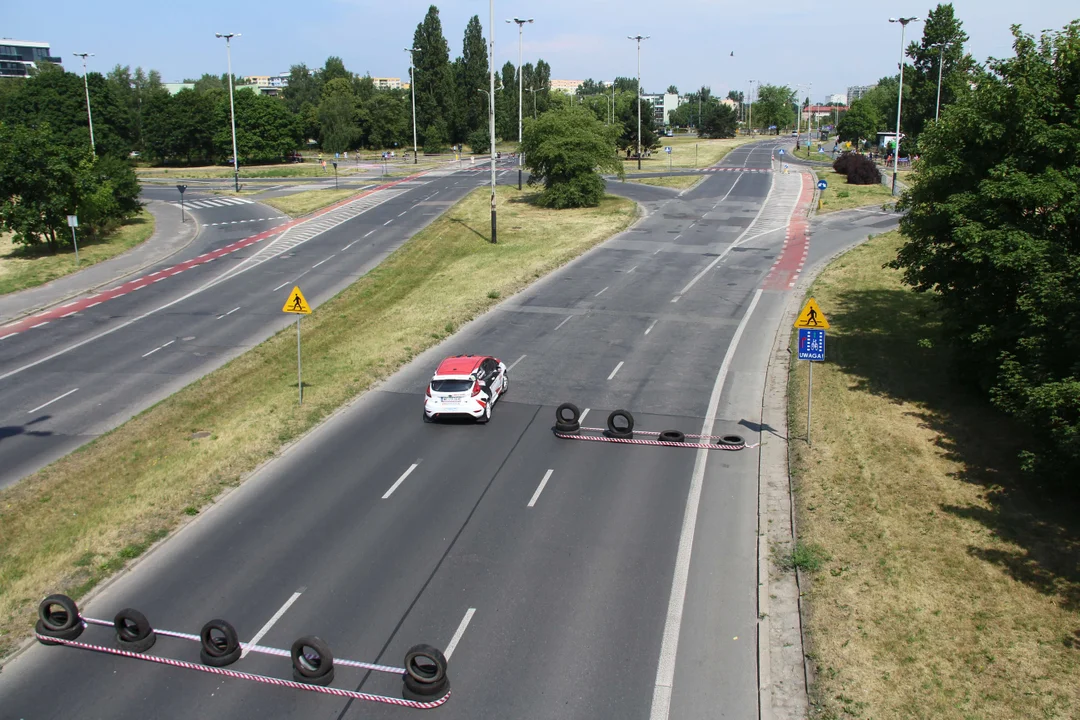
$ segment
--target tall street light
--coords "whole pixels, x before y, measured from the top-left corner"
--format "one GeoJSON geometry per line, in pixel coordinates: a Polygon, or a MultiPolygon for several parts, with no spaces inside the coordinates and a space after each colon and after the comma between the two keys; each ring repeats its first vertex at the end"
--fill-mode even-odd
{"type": "Polygon", "coordinates": [[[519,138],[518,161],[518,186],[519,192],[522,188],[522,171],[523,155],[521,151],[521,145],[523,140],[522,129],[522,99],[523,95],[522,84],[522,37],[523,25],[529,23],[533,23],[534,19],[521,19],[516,17],[512,20],[506,20],[507,23],[516,23],[519,28],[519,61],[518,65],[519,93],[519,100],[518,104],[519,116],[519,138]]]}
{"type": "Polygon", "coordinates": [[[937,93],[935,115],[935,121],[939,120],[942,82],[943,56],[944,49],[952,43],[946,42],[945,42],[935,44],[939,49],[939,71],[937,87],[937,93]]]}
{"type": "Polygon", "coordinates": [[[536,99],[535,94],[538,88],[533,87],[527,88],[532,94],[533,99],[534,115],[534,121],[537,117],[536,106],[536,99]]]}
{"type": "Polygon", "coordinates": [[[900,136],[902,101],[903,82],[905,39],[906,26],[911,22],[920,20],[916,17],[889,18],[890,23],[900,22],[902,29],[899,84],[898,91],[898,99],[894,159],[894,166],[891,191],[894,196],[896,193],[896,189],[898,169],[898,162],[900,150],[900,136]]]}
{"type": "Polygon", "coordinates": [[[229,81],[230,115],[231,121],[234,173],[235,192],[239,192],[238,173],[238,160],[233,90],[233,77],[231,69],[231,39],[234,37],[239,37],[240,33],[215,33],[216,38],[225,38],[227,47],[227,57],[229,81]]]}
{"type": "Polygon", "coordinates": [[[642,39],[648,39],[651,37],[638,35],[636,36],[628,36],[628,38],[637,41],[637,98],[638,112],[637,135],[637,159],[638,169],[641,170],[641,82],[640,59],[640,47],[642,39]]]}
{"type": "Polygon", "coordinates": [[[491,197],[490,202],[491,224],[491,244],[497,244],[496,200],[496,160],[495,137],[495,112],[494,108],[495,88],[495,36],[494,13],[494,0],[489,0],[489,26],[491,35],[489,45],[489,139],[491,182],[491,197]]]}
{"type": "Polygon", "coordinates": [[[73,55],[81,58],[84,70],[84,84],[86,99],[89,127],[92,150],[96,155],[96,149],[93,130],[91,108],[87,77],[87,67],[86,58],[94,56],[94,53],[73,53],[73,55]]]}
{"type": "Polygon", "coordinates": [[[748,82],[748,89],[747,103],[748,107],[747,116],[748,134],[753,135],[752,115],[753,93],[753,84],[758,81],[751,79],[748,82]]]}
{"type": "Polygon", "coordinates": [[[418,161],[418,150],[417,139],[416,118],[415,95],[414,58],[414,53],[420,50],[414,48],[405,48],[404,51],[410,53],[410,86],[412,97],[412,118],[414,146],[414,166],[418,161]]]}

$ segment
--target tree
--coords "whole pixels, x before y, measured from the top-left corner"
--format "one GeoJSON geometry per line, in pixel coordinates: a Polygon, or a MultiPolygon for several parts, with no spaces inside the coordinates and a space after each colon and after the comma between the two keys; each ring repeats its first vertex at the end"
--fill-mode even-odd
{"type": "Polygon", "coordinates": [[[399,90],[381,90],[376,92],[366,107],[368,114],[368,126],[366,144],[374,148],[411,147],[411,119],[410,98],[407,92],[399,90]]]}
{"type": "Polygon", "coordinates": [[[741,104],[744,100],[744,92],[736,90],[732,90],[727,93],[727,98],[741,104]]]}
{"type": "Polygon", "coordinates": [[[336,79],[351,81],[354,76],[346,69],[342,59],[336,56],[329,56],[325,62],[324,66],[318,73],[320,82],[325,85],[336,79]]]}
{"type": "Polygon", "coordinates": [[[324,85],[322,96],[318,109],[321,142],[320,147],[325,151],[335,153],[344,151],[354,147],[358,144],[361,135],[358,120],[358,102],[349,79],[340,76],[331,80],[324,85]]]}
{"type": "Polygon", "coordinates": [[[533,79],[532,87],[536,88],[536,103],[537,113],[542,113],[547,111],[550,106],[551,90],[551,69],[549,64],[540,58],[536,63],[533,79]]]}
{"type": "Polygon", "coordinates": [[[477,92],[477,88],[488,87],[488,58],[487,45],[478,15],[474,15],[468,22],[464,34],[460,69],[457,76],[458,93],[464,130],[466,136],[482,128],[486,128],[488,122],[486,101],[482,93],[477,92]]]}
{"type": "Polygon", "coordinates": [[[303,105],[307,103],[316,108],[321,99],[321,81],[308,69],[306,65],[301,63],[290,67],[288,84],[281,95],[291,113],[299,114],[303,105]]]}
{"type": "Polygon", "coordinates": [[[702,138],[726,138],[735,137],[738,125],[736,113],[733,108],[714,99],[704,105],[699,133],[702,138]]]}
{"type": "MultiPolygon", "coordinates": [[[[278,160],[288,152],[296,148],[300,139],[296,119],[288,110],[286,106],[275,98],[244,91],[235,94],[236,137],[238,156],[243,163],[265,160],[278,160]]],[[[219,157],[230,157],[232,152],[228,101],[218,103],[215,142],[219,157]]]]}
{"type": "Polygon", "coordinates": [[[641,148],[643,152],[657,148],[660,144],[659,135],[655,126],[652,104],[646,99],[638,99],[635,93],[620,93],[617,98],[616,109],[616,126],[620,131],[617,141],[618,147],[629,155],[637,153],[637,139],[638,115],[637,102],[640,102],[641,118],[641,148]]]}
{"type": "Polygon", "coordinates": [[[615,78],[614,83],[617,92],[629,92],[636,93],[638,86],[637,78],[628,78],[619,76],[615,78]]]}
{"type": "Polygon", "coordinates": [[[754,123],[759,127],[768,128],[775,125],[777,134],[784,128],[792,126],[795,120],[795,116],[793,104],[795,100],[795,92],[786,86],[766,85],[759,86],[757,100],[753,105],[752,110],[754,123]]]}
{"type": "Polygon", "coordinates": [[[857,147],[861,139],[871,139],[876,138],[876,133],[882,126],[882,122],[877,110],[871,102],[861,99],[855,99],[851,104],[848,111],[840,118],[837,127],[837,135],[840,140],[853,142],[857,147]]]}
{"type": "Polygon", "coordinates": [[[988,71],[980,74],[976,88],[958,99],[937,123],[929,124],[920,139],[921,165],[912,187],[901,199],[901,228],[907,240],[892,266],[904,270],[904,281],[920,292],[932,292],[942,313],[945,335],[953,342],[958,373],[987,393],[995,406],[1035,429],[1022,455],[1024,468],[1040,481],[1055,478],[1076,487],[1080,472],[1080,254],[1080,178],[1074,154],[1080,134],[1080,116],[1076,112],[1076,96],[1080,71],[1080,22],[1073,21],[1061,32],[1047,32],[1038,40],[1014,27],[1014,58],[992,61],[988,71]]]}
{"type": "Polygon", "coordinates": [[[417,125],[421,132],[424,147],[435,150],[444,148],[448,144],[449,132],[448,119],[452,113],[454,88],[447,41],[443,35],[438,7],[431,5],[423,21],[416,27],[412,47],[418,51],[413,53],[415,66],[414,77],[416,103],[417,125]],[[429,129],[436,134],[428,138],[429,129]]]}
{"type": "Polygon", "coordinates": [[[503,140],[516,140],[518,136],[517,110],[518,104],[518,89],[516,71],[514,64],[508,60],[502,68],[500,76],[497,80],[496,98],[496,137],[503,140]]]}
{"type": "Polygon", "coordinates": [[[666,91],[669,94],[674,94],[678,95],[678,90],[676,86],[674,85],[669,85],[666,91]]]}
{"type": "Polygon", "coordinates": [[[962,28],[962,22],[956,19],[951,4],[940,4],[930,11],[924,24],[921,42],[912,42],[905,53],[914,63],[905,69],[905,93],[911,93],[904,102],[902,123],[905,132],[915,142],[928,122],[933,120],[936,108],[939,61],[941,61],[942,79],[941,100],[943,108],[970,92],[970,84],[977,64],[963,47],[969,38],[962,28]],[[946,46],[942,49],[937,46],[943,42],[946,46]]]}
{"type": "Polygon", "coordinates": [[[578,106],[570,106],[563,109],[547,112],[535,120],[529,119],[525,124],[522,148],[526,165],[531,172],[530,185],[543,184],[544,188],[537,201],[540,205],[557,209],[598,205],[604,194],[604,181],[598,172],[611,172],[623,177],[623,168],[615,147],[615,129],[598,121],[589,110],[578,106]]]}

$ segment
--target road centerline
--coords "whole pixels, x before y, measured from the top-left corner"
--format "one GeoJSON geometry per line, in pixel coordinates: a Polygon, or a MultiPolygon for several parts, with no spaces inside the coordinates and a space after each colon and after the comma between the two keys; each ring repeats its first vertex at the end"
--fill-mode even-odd
{"type": "Polygon", "coordinates": [[[248,643],[244,643],[240,658],[243,659],[250,651],[251,646],[256,645],[269,631],[306,589],[304,586],[295,591],[292,595],[264,625],[248,643]]]}
{"type": "Polygon", "coordinates": [[[451,639],[447,645],[443,654],[446,659],[449,660],[464,634],[477,608],[468,608],[463,618],[451,639]]]}
{"type": "Polygon", "coordinates": [[[382,496],[382,499],[388,499],[394,492],[404,481],[418,466],[421,460],[419,458],[416,463],[411,464],[409,468],[402,473],[402,474],[382,496]]]}
{"type": "Polygon", "coordinates": [[[548,481],[553,473],[553,469],[548,469],[536,489],[526,507],[534,507],[538,499],[545,487],[548,481]]]}
{"type": "Polygon", "coordinates": [[[69,391],[29,411],[27,414],[32,414],[78,391],[79,387],[69,391]]]}

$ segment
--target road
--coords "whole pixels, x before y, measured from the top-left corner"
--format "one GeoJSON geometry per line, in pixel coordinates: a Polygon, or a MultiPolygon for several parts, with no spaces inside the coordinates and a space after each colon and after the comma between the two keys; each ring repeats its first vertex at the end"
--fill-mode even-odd
{"type": "MultiPolygon", "coordinates": [[[[356,202],[355,217],[337,223],[323,216],[291,230],[288,238],[278,239],[288,220],[279,210],[250,200],[188,191],[187,204],[203,228],[198,238],[182,253],[97,293],[0,328],[0,392],[6,400],[0,408],[0,488],[13,483],[117,425],[288,325],[289,317],[275,310],[273,299],[279,295],[282,305],[294,281],[299,281],[308,300],[317,305],[349,285],[469,191],[490,178],[479,170],[459,173],[426,174],[412,180],[401,180],[356,202]],[[272,248],[290,249],[268,261],[272,248]],[[293,247],[295,238],[321,233],[293,247]]],[[[146,187],[144,197],[172,202],[179,198],[174,188],[146,187]]],[[[500,181],[510,182],[514,173],[502,166],[500,181]]]]}
{"type": "MultiPolygon", "coordinates": [[[[797,203],[809,201],[800,175],[718,172],[685,194],[628,183],[611,187],[642,202],[649,215],[632,227],[473,322],[306,437],[103,591],[83,611],[107,619],[121,607],[138,607],[159,627],[194,632],[210,617],[228,618],[246,641],[265,629],[261,644],[287,648],[299,635],[317,634],[341,657],[400,665],[406,648],[419,641],[445,648],[456,638],[449,668],[454,695],[433,715],[450,718],[757,718],[756,662],[757,452],[637,447],[556,439],[550,431],[555,406],[567,400],[589,409],[584,425],[596,427],[617,406],[634,411],[639,429],[740,434],[757,444],[765,363],[791,281],[803,266],[895,221],[872,212],[815,235],[810,245],[784,236],[797,203]],[[422,390],[440,356],[462,352],[493,353],[510,365],[511,388],[488,425],[422,423],[422,390]]],[[[331,718],[401,717],[413,711],[211,676],[67,648],[34,647],[4,669],[0,682],[6,712],[22,718],[262,717],[331,718]]],[[[400,680],[338,667],[335,687],[400,696],[400,680]]],[[[286,659],[250,654],[234,668],[290,678],[286,659]]],[[[762,143],[729,154],[723,164],[767,169],[771,147],[762,143]]],[[[160,637],[153,652],[198,663],[197,644],[160,637]]],[[[108,644],[109,632],[92,627],[82,639],[108,644]]]]}

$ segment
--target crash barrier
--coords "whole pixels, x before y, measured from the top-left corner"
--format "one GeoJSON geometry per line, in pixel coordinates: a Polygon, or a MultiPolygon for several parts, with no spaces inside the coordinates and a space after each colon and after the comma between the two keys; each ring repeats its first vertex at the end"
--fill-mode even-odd
{"type": "Polygon", "coordinates": [[[57,594],[46,597],[39,605],[35,636],[43,645],[62,645],[239,679],[302,690],[417,709],[432,709],[445,703],[450,695],[446,658],[439,649],[423,644],[415,645],[406,653],[404,668],[344,659],[335,659],[328,645],[316,636],[301,637],[287,650],[240,642],[233,626],[225,620],[215,619],[206,623],[198,635],[153,628],[143,613],[128,607],[117,613],[113,621],[83,617],[71,597],[57,594]],[[403,689],[401,698],[329,687],[337,665],[402,676],[403,689]],[[291,658],[293,681],[224,668],[251,652],[291,658]],[[199,642],[201,664],[146,654],[155,643],[158,635],[199,642]],[[77,641],[89,625],[112,627],[115,632],[116,648],[77,641]]]}
{"type": "Polygon", "coordinates": [[[563,403],[556,410],[556,423],[552,430],[556,436],[563,439],[677,447],[731,451],[757,447],[757,444],[747,444],[740,435],[724,435],[718,436],[687,433],[677,430],[652,431],[636,430],[633,416],[629,411],[618,409],[609,414],[605,428],[580,427],[580,410],[572,403],[563,403]],[[654,437],[657,439],[638,439],[634,437],[635,433],[654,437]],[[600,434],[578,434],[582,431],[600,434]],[[690,438],[699,442],[689,442],[690,438]]]}

